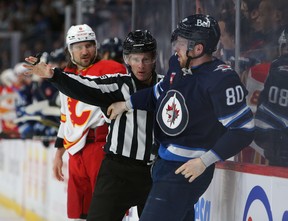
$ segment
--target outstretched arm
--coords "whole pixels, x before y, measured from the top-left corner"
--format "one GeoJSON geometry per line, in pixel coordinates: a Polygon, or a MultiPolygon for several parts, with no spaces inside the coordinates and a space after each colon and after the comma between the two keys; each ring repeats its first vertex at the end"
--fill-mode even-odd
{"type": "Polygon", "coordinates": [[[70,97],[75,99],[89,104],[107,108],[111,103],[124,100],[130,95],[130,91],[126,89],[130,87],[131,82],[131,78],[128,74],[114,73],[105,75],[105,76],[89,78],[90,77],[85,77],[71,73],[64,72],[56,67],[53,71],[50,65],[45,63],[41,62],[35,65],[34,64],[38,59],[34,57],[29,57],[24,60],[30,63],[24,65],[28,70],[25,74],[34,74],[43,78],[49,79],[50,82],[60,91],[70,97]]]}
{"type": "Polygon", "coordinates": [[[29,70],[25,73],[29,75],[34,74],[42,78],[52,78],[54,74],[53,69],[52,71],[52,66],[43,62],[37,63],[38,62],[38,58],[30,56],[31,57],[25,58],[26,63],[27,62],[28,62],[27,64],[23,64],[23,67],[27,68],[29,70]]]}

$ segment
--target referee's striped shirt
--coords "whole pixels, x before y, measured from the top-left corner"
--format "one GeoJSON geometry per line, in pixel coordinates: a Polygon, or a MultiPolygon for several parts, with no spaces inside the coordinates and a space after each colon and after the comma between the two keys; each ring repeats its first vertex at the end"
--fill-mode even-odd
{"type": "MultiPolygon", "coordinates": [[[[85,77],[71,73],[63,72],[59,69],[55,68],[54,71],[54,75],[51,81],[60,91],[68,96],[86,103],[98,106],[102,108],[104,114],[106,114],[107,107],[112,103],[118,101],[123,101],[127,99],[135,92],[148,86],[144,85],[140,82],[133,78],[131,74],[116,74],[106,75],[99,77],[85,77]]],[[[151,152],[153,144],[153,112],[149,112],[140,110],[131,110],[124,113],[111,122],[105,148],[105,153],[112,153],[147,162],[151,161],[156,157],[151,152]]],[[[153,74],[153,82],[150,86],[156,83],[156,73],[153,74]]]]}

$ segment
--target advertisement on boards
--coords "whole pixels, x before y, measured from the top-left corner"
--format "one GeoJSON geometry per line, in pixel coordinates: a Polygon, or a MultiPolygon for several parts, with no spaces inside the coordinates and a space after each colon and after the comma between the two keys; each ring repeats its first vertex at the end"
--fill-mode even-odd
{"type": "Polygon", "coordinates": [[[221,169],[216,169],[212,183],[195,206],[195,221],[213,221],[224,220],[247,221],[288,221],[288,179],[282,177],[261,175],[263,174],[248,173],[249,169],[248,167],[246,172],[221,169]]]}

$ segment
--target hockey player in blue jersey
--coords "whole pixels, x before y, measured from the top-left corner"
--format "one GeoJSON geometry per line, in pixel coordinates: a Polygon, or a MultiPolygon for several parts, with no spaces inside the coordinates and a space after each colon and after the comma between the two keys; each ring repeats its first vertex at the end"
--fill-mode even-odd
{"type": "Polygon", "coordinates": [[[279,47],[280,57],[272,62],[267,79],[266,79],[263,90],[260,95],[259,104],[255,117],[256,132],[255,135],[255,142],[264,149],[264,156],[269,160],[269,165],[276,166],[288,166],[288,129],[287,131],[288,123],[288,27],[286,27],[280,36],[279,41],[279,47]]]}
{"type": "Polygon", "coordinates": [[[169,70],[164,79],[152,88],[145,89],[133,94],[126,102],[113,103],[108,109],[111,119],[123,111],[130,111],[130,109],[141,109],[155,112],[155,123],[154,128],[155,140],[159,143],[158,158],[153,167],[152,173],[153,185],[141,217],[139,221],[194,221],[194,205],[209,186],[212,179],[215,166],[215,162],[227,159],[238,153],[241,149],[250,144],[253,139],[254,124],[252,112],[246,104],[246,98],[247,92],[235,71],[223,62],[213,57],[211,53],[215,51],[220,35],[219,25],[215,19],[206,15],[196,14],[182,20],[172,35],[173,45],[176,55],[171,57],[169,70]],[[180,63],[182,70],[178,67],[180,63]]]}

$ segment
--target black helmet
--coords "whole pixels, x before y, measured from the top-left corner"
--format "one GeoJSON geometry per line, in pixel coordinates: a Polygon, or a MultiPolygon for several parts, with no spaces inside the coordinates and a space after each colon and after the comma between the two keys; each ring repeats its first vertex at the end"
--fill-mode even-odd
{"type": "Polygon", "coordinates": [[[130,32],[125,39],[123,45],[123,54],[126,55],[127,55],[131,53],[135,53],[152,52],[156,52],[157,46],[156,40],[155,39],[148,30],[137,30],[133,32],[130,32]]]}
{"type": "Polygon", "coordinates": [[[183,20],[179,22],[177,27],[172,34],[171,41],[176,40],[178,36],[182,37],[189,40],[188,50],[193,49],[196,44],[203,44],[205,53],[212,54],[216,49],[220,36],[220,29],[217,21],[212,17],[208,15],[199,14],[195,14],[187,17],[183,19],[183,20]]]}
{"type": "Polygon", "coordinates": [[[103,39],[105,40],[101,43],[100,48],[99,50],[101,54],[103,54],[108,51],[111,59],[118,58],[122,58],[123,52],[122,40],[120,38],[116,37],[112,38],[103,39]]]}

